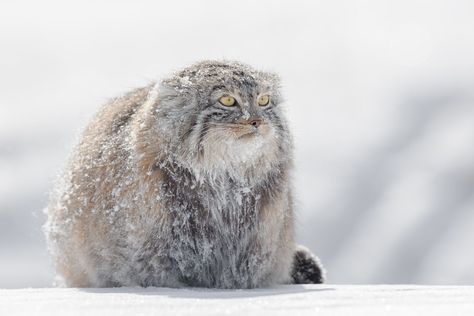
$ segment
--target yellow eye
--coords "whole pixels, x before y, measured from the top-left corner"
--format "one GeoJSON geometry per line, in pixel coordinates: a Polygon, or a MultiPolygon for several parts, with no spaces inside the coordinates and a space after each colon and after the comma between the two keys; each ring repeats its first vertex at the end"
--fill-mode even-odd
{"type": "Polygon", "coordinates": [[[235,103],[235,99],[233,97],[229,96],[224,96],[219,99],[219,101],[220,103],[225,106],[229,106],[229,107],[234,105],[235,103]]]}
{"type": "Polygon", "coordinates": [[[257,102],[259,106],[264,106],[268,105],[269,101],[270,100],[269,95],[262,95],[258,97],[257,102]]]}

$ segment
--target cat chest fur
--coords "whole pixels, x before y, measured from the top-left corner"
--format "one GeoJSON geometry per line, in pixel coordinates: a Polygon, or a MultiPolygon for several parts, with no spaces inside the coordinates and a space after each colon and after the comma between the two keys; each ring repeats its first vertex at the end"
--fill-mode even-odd
{"type": "Polygon", "coordinates": [[[197,184],[191,175],[180,173],[180,175],[166,176],[160,186],[160,194],[162,198],[162,205],[168,231],[166,244],[167,258],[166,262],[175,263],[174,268],[179,275],[178,281],[191,286],[205,286],[229,288],[236,287],[253,287],[261,281],[270,267],[270,261],[271,255],[274,250],[268,242],[273,237],[266,234],[268,230],[261,229],[261,211],[267,195],[261,186],[252,188],[237,184],[230,179],[221,180],[217,186],[205,182],[197,184]]]}

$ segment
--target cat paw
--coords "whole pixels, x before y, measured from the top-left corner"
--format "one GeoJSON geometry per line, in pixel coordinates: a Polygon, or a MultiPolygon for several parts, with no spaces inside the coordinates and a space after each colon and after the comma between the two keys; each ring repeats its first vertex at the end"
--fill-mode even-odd
{"type": "Polygon", "coordinates": [[[293,285],[294,284],[319,284],[325,282],[325,271],[319,259],[315,256],[305,247],[298,245],[295,250],[294,257],[293,265],[291,275],[293,285]]]}

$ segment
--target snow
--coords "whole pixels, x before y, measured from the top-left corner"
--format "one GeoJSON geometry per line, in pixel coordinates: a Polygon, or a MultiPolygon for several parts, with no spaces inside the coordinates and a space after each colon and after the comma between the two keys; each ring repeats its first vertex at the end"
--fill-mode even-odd
{"type": "Polygon", "coordinates": [[[450,286],[380,285],[376,286],[332,285],[288,285],[270,289],[235,290],[148,288],[125,288],[87,289],[65,288],[19,289],[0,290],[0,315],[22,315],[101,315],[174,315],[289,315],[355,315],[474,315],[474,287],[462,286],[450,286]]]}

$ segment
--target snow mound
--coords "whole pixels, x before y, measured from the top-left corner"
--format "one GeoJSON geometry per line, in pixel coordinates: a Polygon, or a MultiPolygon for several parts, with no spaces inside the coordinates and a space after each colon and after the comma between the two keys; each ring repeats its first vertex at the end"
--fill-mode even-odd
{"type": "Polygon", "coordinates": [[[234,290],[147,288],[81,289],[69,288],[28,289],[0,290],[0,315],[121,315],[261,315],[293,315],[449,315],[474,315],[474,286],[424,286],[402,285],[357,286],[345,285],[288,285],[270,289],[234,290]]]}

